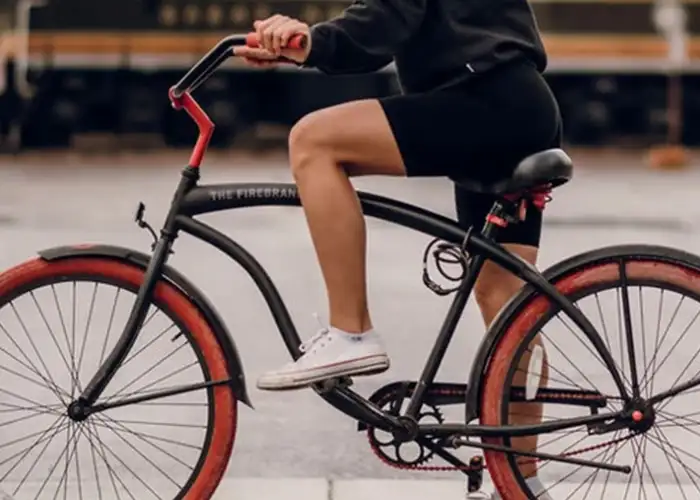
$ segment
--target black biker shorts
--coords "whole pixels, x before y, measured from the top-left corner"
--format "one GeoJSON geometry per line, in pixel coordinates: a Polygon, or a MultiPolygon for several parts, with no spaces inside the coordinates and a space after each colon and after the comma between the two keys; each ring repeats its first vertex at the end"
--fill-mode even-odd
{"type": "MultiPolygon", "coordinates": [[[[398,145],[409,177],[432,176],[445,176],[454,180],[462,178],[485,182],[507,178],[521,159],[530,154],[561,145],[561,119],[557,103],[547,83],[534,66],[526,62],[514,62],[502,66],[457,87],[427,93],[396,95],[379,99],[398,145]]],[[[455,198],[458,220],[463,227],[475,226],[480,229],[495,200],[493,196],[468,192],[456,183],[455,198]]],[[[539,247],[542,222],[541,212],[530,209],[525,221],[511,225],[500,233],[497,239],[502,243],[517,243],[539,247]]]]}

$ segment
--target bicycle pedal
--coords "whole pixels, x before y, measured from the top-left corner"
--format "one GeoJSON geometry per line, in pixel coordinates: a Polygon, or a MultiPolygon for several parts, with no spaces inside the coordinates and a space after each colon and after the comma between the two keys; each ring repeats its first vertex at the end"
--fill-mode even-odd
{"type": "Polygon", "coordinates": [[[338,378],[328,379],[321,382],[321,393],[329,392],[335,389],[340,388],[347,388],[352,386],[353,382],[351,378],[347,376],[339,377],[338,378]]]}
{"type": "Polygon", "coordinates": [[[468,498],[481,498],[479,497],[471,497],[468,495],[480,493],[483,485],[483,476],[484,464],[483,457],[479,455],[475,455],[469,461],[469,465],[470,469],[467,473],[467,490],[468,498]]]}

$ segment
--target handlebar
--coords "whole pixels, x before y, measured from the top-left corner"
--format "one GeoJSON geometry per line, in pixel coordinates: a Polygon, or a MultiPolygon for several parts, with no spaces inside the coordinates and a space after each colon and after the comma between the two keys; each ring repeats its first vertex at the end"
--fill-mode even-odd
{"type": "MultiPolygon", "coordinates": [[[[230,57],[234,56],[233,47],[246,45],[253,48],[259,47],[257,33],[249,33],[245,35],[233,35],[223,38],[188,71],[169,91],[169,98],[174,109],[184,109],[195,122],[199,130],[199,135],[190,159],[189,166],[196,169],[200,166],[214,130],[214,124],[197,102],[191,97],[191,93],[206,80],[230,57]]],[[[306,47],[308,42],[307,35],[299,34],[289,38],[286,48],[295,49],[302,49],[306,47]]],[[[281,57],[280,61],[287,61],[281,57]]]]}
{"type": "MultiPolygon", "coordinates": [[[[200,85],[230,57],[234,56],[232,48],[245,45],[249,47],[255,48],[259,46],[258,38],[256,33],[249,33],[245,35],[232,35],[224,38],[194,65],[170,90],[170,97],[174,104],[186,93],[191,93],[200,85]]],[[[308,43],[306,35],[301,34],[293,36],[288,42],[287,48],[296,49],[304,49],[308,43]]]]}

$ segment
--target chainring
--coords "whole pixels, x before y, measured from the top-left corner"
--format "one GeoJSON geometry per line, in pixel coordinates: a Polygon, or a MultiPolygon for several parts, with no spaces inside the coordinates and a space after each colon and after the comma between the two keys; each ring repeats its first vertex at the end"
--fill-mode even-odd
{"type": "MultiPolygon", "coordinates": [[[[399,468],[413,468],[429,462],[434,456],[434,452],[415,441],[406,441],[398,439],[389,432],[370,427],[367,432],[370,445],[379,458],[389,465],[399,468]]],[[[444,423],[444,416],[437,406],[424,403],[417,419],[419,423],[426,423],[440,424],[444,423]]],[[[393,398],[385,401],[379,408],[386,409],[392,408],[397,409],[401,407],[400,402],[393,398]]]]}

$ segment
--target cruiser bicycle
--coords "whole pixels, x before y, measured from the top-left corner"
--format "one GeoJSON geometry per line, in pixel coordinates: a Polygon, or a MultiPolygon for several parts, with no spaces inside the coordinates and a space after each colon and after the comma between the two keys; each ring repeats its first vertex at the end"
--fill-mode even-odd
{"type": "MultiPolygon", "coordinates": [[[[420,232],[433,238],[424,255],[422,280],[435,294],[454,297],[418,381],[393,381],[366,398],[354,390],[348,377],[317,383],[312,389],[329,404],[358,422],[358,430],[367,434],[371,450],[387,465],[407,470],[459,471],[467,476],[469,491],[478,490],[485,468],[503,497],[510,500],[536,499],[524,480],[525,471],[534,469],[555,498],[668,498],[678,489],[684,498],[698,498],[697,469],[698,408],[692,402],[700,384],[697,318],[700,314],[700,258],[675,249],[644,245],[612,246],[574,256],[541,273],[493,241],[499,229],[545,207],[553,189],[572,178],[572,162],[562,150],[551,149],[524,158],[507,181],[487,185],[456,179],[471,189],[500,195],[483,226],[465,231],[452,219],[399,201],[360,191],[363,214],[420,232]],[[505,306],[484,337],[464,381],[437,381],[436,376],[483,263],[488,259],[527,282],[523,289],[505,306]],[[438,284],[431,276],[429,260],[453,286],[438,284]],[[539,416],[526,423],[514,417],[529,408],[539,416]],[[458,448],[480,450],[470,459],[460,458],[458,448]],[[445,413],[453,408],[461,412],[450,422],[445,413]]],[[[185,233],[216,247],[246,271],[262,295],[292,358],[299,357],[301,341],[286,306],[267,272],[240,244],[195,217],[217,211],[260,206],[300,206],[293,183],[200,184],[200,166],[214,126],[190,94],[232,54],[232,46],[251,42],[245,35],[224,38],[169,91],[173,106],[187,111],[200,131],[189,164],[184,169],[159,234],[144,219],[144,204],[140,204],[134,219],[154,237],[151,255],[116,246],[85,244],[51,248],[0,274],[0,481],[19,498],[130,499],[168,498],[199,500],[211,498],[226,471],[236,436],[238,403],[251,406],[240,356],[226,325],[202,292],[167,263],[177,236],[185,233]],[[108,304],[98,312],[100,298],[108,304]]]]}

